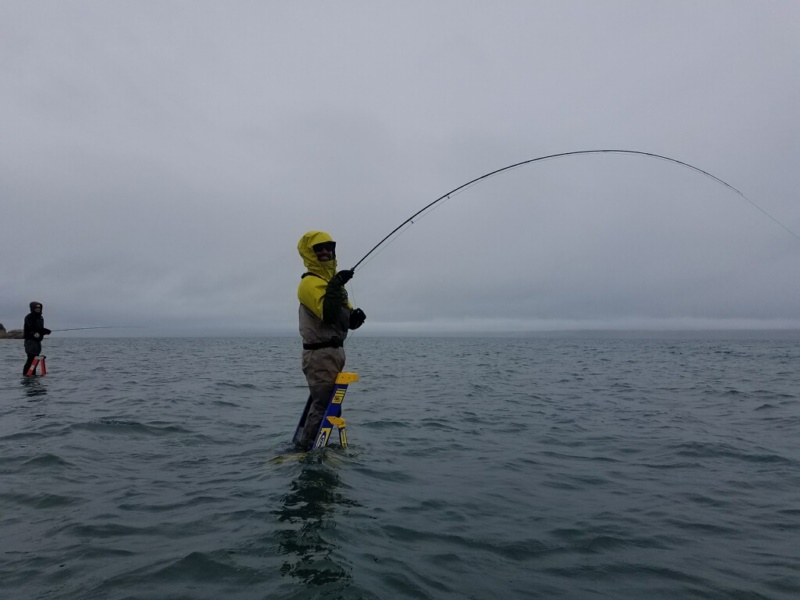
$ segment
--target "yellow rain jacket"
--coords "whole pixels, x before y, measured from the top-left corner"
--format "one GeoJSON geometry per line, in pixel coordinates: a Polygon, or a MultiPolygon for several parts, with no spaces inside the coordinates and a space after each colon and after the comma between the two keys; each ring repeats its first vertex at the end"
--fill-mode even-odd
{"type": "Polygon", "coordinates": [[[325,242],[334,242],[329,233],[318,231],[310,231],[303,235],[298,243],[298,251],[303,260],[307,272],[302,278],[298,288],[298,299],[300,303],[300,331],[304,344],[316,344],[338,339],[343,342],[347,335],[350,313],[353,307],[348,300],[346,291],[341,288],[343,294],[341,312],[332,324],[323,321],[323,305],[329,282],[338,269],[335,257],[330,261],[322,263],[317,258],[312,246],[325,242]]]}

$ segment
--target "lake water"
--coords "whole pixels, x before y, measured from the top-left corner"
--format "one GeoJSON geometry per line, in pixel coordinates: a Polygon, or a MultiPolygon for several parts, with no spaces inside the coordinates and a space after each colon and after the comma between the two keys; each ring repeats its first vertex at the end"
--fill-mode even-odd
{"type": "Polygon", "coordinates": [[[24,380],[20,375],[24,357],[21,341],[0,340],[0,599],[492,599],[496,598],[797,599],[800,590],[800,339],[737,339],[718,334],[685,339],[590,336],[519,338],[355,338],[347,342],[348,369],[360,373],[343,402],[350,448],[333,447],[301,456],[292,453],[288,443],[306,399],[298,339],[47,338],[48,376],[24,380]]]}

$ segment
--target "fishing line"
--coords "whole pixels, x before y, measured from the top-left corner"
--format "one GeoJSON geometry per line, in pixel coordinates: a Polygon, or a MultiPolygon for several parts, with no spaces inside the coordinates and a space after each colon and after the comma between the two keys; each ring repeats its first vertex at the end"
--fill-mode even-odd
{"type": "Polygon", "coordinates": [[[55,329],[51,332],[59,332],[73,331],[86,330],[97,329],[120,328],[138,328],[131,326],[96,326],[92,327],[71,328],[63,329],[55,329]]]}
{"type": "Polygon", "coordinates": [[[523,161],[492,171],[465,183],[444,194],[409,217],[382,239],[363,257],[358,261],[352,269],[354,271],[371,255],[388,240],[394,240],[402,232],[408,229],[407,225],[414,224],[415,220],[425,216],[439,203],[483,180],[507,171],[529,164],[546,160],[578,155],[599,154],[623,154],[638,155],[657,159],[673,163],[695,171],[714,180],[737,194],[771,220],[800,241],[800,236],[749,198],[742,192],[725,181],[706,171],[690,164],[670,157],[644,151],[617,149],[599,149],[595,150],[583,150],[560,153],[543,156],[523,161]]]}

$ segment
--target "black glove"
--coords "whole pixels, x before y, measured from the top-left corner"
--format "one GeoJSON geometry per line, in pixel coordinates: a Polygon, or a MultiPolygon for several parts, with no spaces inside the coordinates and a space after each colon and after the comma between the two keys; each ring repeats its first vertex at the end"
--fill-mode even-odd
{"type": "Polygon", "coordinates": [[[47,329],[48,328],[43,328],[43,335],[47,335],[51,334],[51,330],[47,329]]]}
{"type": "Polygon", "coordinates": [[[335,282],[343,286],[352,278],[354,274],[354,270],[342,270],[335,274],[331,280],[331,282],[335,282]]]}
{"type": "Polygon", "coordinates": [[[366,319],[366,315],[360,308],[356,308],[350,313],[349,324],[349,329],[354,330],[359,328],[364,323],[366,319]]]}

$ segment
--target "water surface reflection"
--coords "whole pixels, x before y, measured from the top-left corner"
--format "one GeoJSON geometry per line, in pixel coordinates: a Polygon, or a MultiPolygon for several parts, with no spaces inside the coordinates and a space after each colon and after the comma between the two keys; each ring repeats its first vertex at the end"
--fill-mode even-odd
{"type": "Polygon", "coordinates": [[[341,591],[352,583],[351,568],[337,554],[338,549],[335,519],[339,508],[358,506],[356,502],[344,495],[341,489],[337,465],[333,462],[334,456],[332,450],[325,450],[321,456],[316,452],[303,458],[302,469],[290,486],[290,491],[281,498],[280,508],[275,511],[281,525],[276,533],[279,549],[285,558],[280,570],[282,575],[294,578],[306,584],[316,586],[333,586],[341,591]]]}

